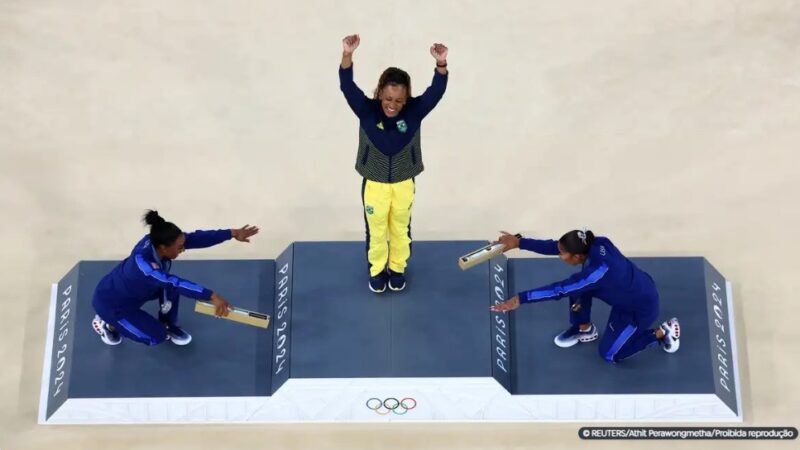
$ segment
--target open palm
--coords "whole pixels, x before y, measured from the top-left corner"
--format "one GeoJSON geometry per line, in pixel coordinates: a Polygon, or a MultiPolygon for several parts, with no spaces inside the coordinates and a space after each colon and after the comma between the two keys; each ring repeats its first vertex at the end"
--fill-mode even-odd
{"type": "Polygon", "coordinates": [[[232,237],[238,241],[243,242],[250,242],[249,238],[259,232],[259,228],[255,226],[250,226],[249,224],[237,229],[232,229],[231,232],[232,237]]]}

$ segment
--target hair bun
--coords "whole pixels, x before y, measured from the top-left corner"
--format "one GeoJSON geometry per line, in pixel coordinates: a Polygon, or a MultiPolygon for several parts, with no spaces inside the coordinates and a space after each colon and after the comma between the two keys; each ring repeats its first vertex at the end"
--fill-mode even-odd
{"type": "Polygon", "coordinates": [[[573,254],[578,254],[585,255],[589,254],[592,243],[595,238],[594,233],[585,228],[578,230],[573,230],[564,234],[559,240],[559,243],[566,252],[573,254]]]}
{"type": "Polygon", "coordinates": [[[148,225],[152,226],[165,223],[167,221],[162,218],[156,210],[148,210],[145,214],[143,218],[144,222],[148,225]]]}

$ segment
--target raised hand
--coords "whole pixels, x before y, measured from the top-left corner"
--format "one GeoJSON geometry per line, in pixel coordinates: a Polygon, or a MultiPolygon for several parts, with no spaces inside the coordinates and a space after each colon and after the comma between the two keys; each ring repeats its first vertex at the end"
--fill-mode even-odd
{"type": "Polygon", "coordinates": [[[439,43],[435,43],[431,46],[430,51],[431,55],[436,59],[437,64],[445,64],[447,60],[448,48],[443,44],[439,43]]]}
{"type": "Polygon", "coordinates": [[[490,307],[490,310],[494,312],[500,312],[505,313],[517,309],[520,305],[519,295],[518,295],[504,302],[495,305],[490,307]]]}
{"type": "Polygon", "coordinates": [[[259,232],[259,228],[255,226],[251,226],[248,224],[238,229],[232,229],[231,232],[232,237],[238,241],[243,242],[250,242],[249,238],[259,232]]]}
{"type": "Polygon", "coordinates": [[[353,53],[358,47],[360,43],[360,37],[357,33],[353,35],[350,35],[345,37],[342,41],[343,49],[343,53],[348,56],[353,54],[353,53]]]}

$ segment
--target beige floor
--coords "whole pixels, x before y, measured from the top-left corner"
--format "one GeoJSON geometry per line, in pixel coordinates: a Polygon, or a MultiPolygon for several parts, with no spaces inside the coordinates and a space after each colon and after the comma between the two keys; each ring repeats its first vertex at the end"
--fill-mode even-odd
{"type": "MultiPolygon", "coordinates": [[[[426,171],[419,179],[413,229],[417,239],[491,238],[499,228],[551,237],[582,224],[611,237],[628,255],[704,255],[734,283],[747,425],[799,425],[800,396],[795,293],[800,218],[797,145],[800,139],[800,4],[796,1],[514,1],[296,2],[210,1],[127,2],[3,0],[0,4],[0,230],[4,254],[0,267],[4,293],[0,318],[0,449],[168,448],[588,448],[577,437],[577,425],[251,426],[41,427],[36,418],[49,286],[79,260],[121,258],[145,229],[136,221],[144,208],[154,207],[186,229],[258,223],[264,231],[252,245],[229,244],[191,257],[272,257],[294,239],[360,239],[363,235],[354,158],[357,126],[338,89],[336,70],[342,35],[358,31],[363,43],[356,56],[356,81],[369,92],[383,67],[394,64],[410,70],[417,94],[428,84],[434,66],[427,47],[436,40],[450,45],[451,83],[444,99],[424,124],[426,171]]],[[[605,442],[592,448],[643,447],[635,443],[605,442]]],[[[756,443],[733,443],[733,448],[753,448],[756,443]]]]}

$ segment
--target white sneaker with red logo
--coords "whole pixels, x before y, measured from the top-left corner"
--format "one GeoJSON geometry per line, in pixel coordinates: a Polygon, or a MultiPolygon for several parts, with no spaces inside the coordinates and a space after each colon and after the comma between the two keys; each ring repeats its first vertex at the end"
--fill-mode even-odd
{"type": "Polygon", "coordinates": [[[679,349],[680,343],[679,339],[680,337],[680,326],[677,318],[673,318],[662,323],[660,326],[664,333],[664,336],[662,340],[663,350],[668,353],[674,353],[679,349]]]}
{"type": "Polygon", "coordinates": [[[103,342],[108,345],[117,345],[121,343],[121,336],[117,331],[110,329],[108,324],[97,315],[96,314],[92,321],[92,325],[95,332],[99,334],[103,342]]]}

